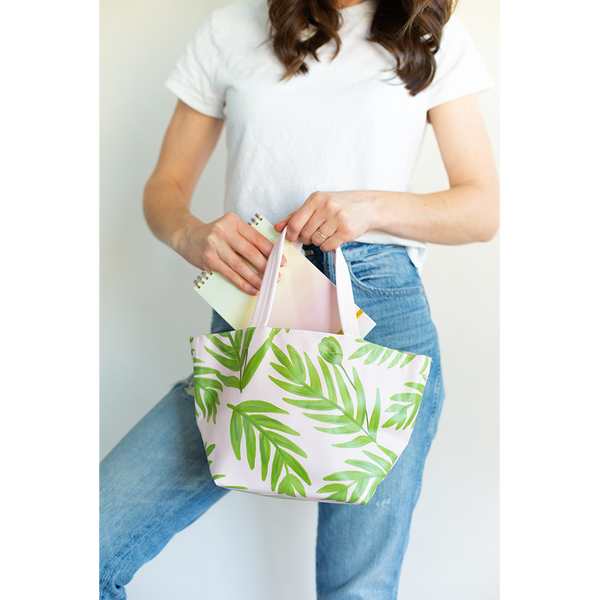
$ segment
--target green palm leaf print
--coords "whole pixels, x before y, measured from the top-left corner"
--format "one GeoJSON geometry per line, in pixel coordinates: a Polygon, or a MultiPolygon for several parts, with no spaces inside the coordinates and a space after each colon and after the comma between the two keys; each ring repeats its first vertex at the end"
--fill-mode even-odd
{"type": "MultiPolygon", "coordinates": [[[[317,358],[323,376],[324,386],[315,365],[308,354],[304,351],[304,361],[294,347],[288,344],[286,353],[273,343],[272,348],[274,356],[279,362],[270,363],[274,370],[287,380],[279,379],[269,375],[269,379],[283,390],[297,398],[286,397],[282,399],[289,404],[308,411],[303,414],[309,418],[333,427],[314,427],[319,431],[336,434],[361,434],[353,442],[360,445],[377,441],[376,433],[367,426],[366,399],[357,371],[353,369],[353,379],[346,373],[350,386],[346,382],[339,363],[330,361],[331,370],[320,354],[317,358]],[[333,411],[337,414],[322,414],[333,411]],[[356,401],[351,397],[356,395],[356,401]]],[[[326,354],[327,359],[332,358],[326,354]]]]}
{"type": "Polygon", "coordinates": [[[356,435],[350,440],[332,446],[344,448],[356,448],[377,442],[377,433],[380,421],[381,403],[378,388],[375,406],[369,416],[367,409],[366,394],[357,371],[353,366],[351,378],[343,367],[343,351],[338,341],[331,336],[323,339],[319,346],[319,354],[317,360],[323,376],[324,385],[313,361],[305,351],[304,360],[292,345],[287,345],[287,354],[274,343],[272,347],[273,353],[278,362],[270,362],[271,366],[284,380],[269,376],[272,381],[282,389],[296,398],[284,397],[284,401],[292,405],[310,412],[302,413],[307,417],[330,427],[314,426],[316,430],[331,434],[342,435],[356,435]]]}
{"type": "Polygon", "coordinates": [[[363,471],[348,471],[331,474],[323,480],[332,482],[322,487],[317,493],[328,493],[327,499],[355,503],[368,501],[379,483],[383,480],[398,457],[395,453],[377,443],[377,433],[380,426],[381,412],[381,396],[378,387],[373,410],[368,414],[366,394],[357,370],[353,366],[351,378],[343,367],[343,351],[336,339],[331,337],[322,339],[317,360],[323,378],[308,354],[304,351],[304,361],[291,345],[287,345],[287,354],[273,343],[272,350],[277,362],[269,363],[283,379],[269,378],[276,384],[296,398],[284,397],[284,401],[305,410],[304,415],[327,426],[314,426],[316,430],[335,435],[352,435],[351,440],[331,445],[343,448],[357,448],[372,444],[382,456],[364,449],[362,451],[368,460],[354,461],[348,459],[346,463],[359,468],[363,471]]]}
{"type": "Polygon", "coordinates": [[[404,385],[417,391],[410,393],[405,392],[395,394],[389,399],[397,403],[387,408],[385,412],[393,413],[391,417],[382,426],[383,428],[395,426],[396,431],[401,427],[405,429],[410,425],[412,430],[419,409],[424,389],[424,384],[413,382],[409,382],[404,385]]]}
{"type": "MultiPolygon", "coordinates": [[[[209,446],[207,442],[204,442],[205,451],[209,466],[214,462],[208,458],[214,450],[216,446],[214,443],[210,445],[209,446]]],[[[219,479],[227,476],[224,474],[214,474],[216,475],[212,475],[213,480],[219,479]]]]}
{"type": "Polygon", "coordinates": [[[379,358],[378,365],[383,365],[390,357],[394,356],[393,360],[387,365],[388,369],[393,367],[400,363],[399,368],[403,368],[418,356],[415,354],[403,352],[377,345],[362,339],[354,340],[362,345],[352,354],[347,358],[350,360],[366,357],[363,363],[367,365],[374,362],[379,358]]]}
{"type": "Polygon", "coordinates": [[[194,366],[194,394],[196,403],[201,410],[204,418],[208,421],[212,420],[216,424],[217,406],[220,404],[218,391],[223,391],[223,386],[218,380],[205,377],[205,375],[218,375],[218,371],[209,367],[201,366],[202,360],[195,357],[193,358],[194,366]]]}
{"type": "Polygon", "coordinates": [[[276,327],[270,331],[269,336],[257,351],[248,359],[248,350],[256,328],[235,331],[233,337],[229,331],[219,335],[213,334],[206,336],[220,353],[204,345],[204,349],[222,365],[230,370],[236,371],[239,375],[224,375],[217,369],[211,367],[203,366],[204,361],[196,357],[193,350],[195,398],[204,418],[208,421],[212,420],[216,425],[217,407],[220,403],[218,393],[223,391],[223,386],[235,388],[242,392],[251,380],[268,351],[273,340],[281,329],[276,327]],[[228,344],[223,340],[229,340],[228,344]]]}
{"type": "Polygon", "coordinates": [[[246,459],[251,470],[255,469],[256,463],[258,442],[261,477],[264,482],[267,478],[270,460],[273,454],[271,466],[271,491],[277,489],[278,493],[296,497],[296,491],[300,496],[307,497],[303,481],[308,485],[312,485],[306,470],[292,453],[307,459],[307,453],[285,435],[300,436],[298,432],[266,414],[289,414],[288,412],[270,403],[259,400],[248,400],[235,405],[231,404],[226,405],[233,410],[230,425],[230,433],[232,448],[237,459],[241,460],[243,437],[245,441],[246,459]],[[279,480],[284,469],[285,473],[280,482],[279,480]]]}
{"type": "Polygon", "coordinates": [[[239,374],[226,376],[215,370],[215,374],[225,386],[236,388],[242,392],[251,380],[268,351],[275,336],[280,332],[282,328],[274,328],[270,331],[269,337],[248,361],[248,350],[256,329],[254,326],[243,330],[235,331],[233,336],[228,332],[206,335],[206,339],[216,348],[212,349],[205,344],[204,349],[220,364],[228,370],[239,374]]]}
{"type": "Polygon", "coordinates": [[[330,494],[323,499],[342,502],[366,504],[374,493],[378,485],[387,475],[397,457],[390,462],[366,450],[362,451],[371,461],[352,459],[345,460],[346,464],[361,469],[335,472],[323,478],[323,481],[335,482],[326,485],[318,489],[316,493],[330,494]]]}

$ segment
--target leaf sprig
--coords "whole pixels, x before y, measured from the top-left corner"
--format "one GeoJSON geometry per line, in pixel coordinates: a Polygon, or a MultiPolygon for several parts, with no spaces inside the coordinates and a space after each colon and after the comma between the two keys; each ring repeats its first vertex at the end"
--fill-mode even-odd
{"type": "Polygon", "coordinates": [[[256,329],[255,327],[235,331],[233,337],[230,331],[220,335],[213,334],[206,336],[219,352],[204,345],[204,349],[223,366],[230,371],[238,372],[238,375],[224,375],[217,369],[211,367],[203,366],[204,361],[194,356],[194,382],[196,402],[200,408],[205,419],[216,424],[217,407],[220,403],[218,392],[223,392],[223,386],[239,389],[241,393],[251,380],[267,353],[274,338],[282,328],[273,328],[268,337],[258,350],[248,359],[249,346],[256,329]],[[223,337],[229,340],[230,344],[225,343],[223,337]]]}
{"type": "Polygon", "coordinates": [[[398,457],[391,451],[383,449],[391,460],[389,461],[366,450],[362,451],[371,461],[352,459],[345,460],[346,464],[356,467],[361,470],[352,470],[335,472],[323,478],[323,480],[335,482],[326,485],[318,489],[316,493],[325,493],[330,494],[322,500],[332,500],[351,503],[366,504],[373,495],[377,487],[386,476],[398,457]]]}
{"type": "Polygon", "coordinates": [[[300,496],[307,497],[303,481],[308,485],[312,483],[306,470],[291,452],[307,459],[305,451],[283,434],[299,436],[297,431],[266,414],[289,414],[288,412],[270,403],[259,400],[243,401],[237,405],[230,404],[226,405],[233,410],[230,425],[230,434],[233,451],[237,459],[241,460],[242,437],[246,438],[246,456],[251,470],[255,469],[257,440],[260,454],[261,477],[264,482],[267,478],[270,459],[273,452],[270,483],[272,492],[277,488],[278,493],[296,497],[296,491],[300,496]],[[286,473],[280,482],[279,480],[284,468],[286,473]]]}
{"type": "Polygon", "coordinates": [[[357,359],[366,356],[364,364],[368,365],[380,358],[378,365],[382,365],[393,355],[395,355],[393,359],[387,366],[388,369],[392,368],[402,361],[398,368],[403,368],[418,356],[416,354],[408,353],[389,348],[384,347],[362,339],[354,340],[362,344],[355,352],[348,357],[349,360],[357,359]]]}
{"type": "MultiPolygon", "coordinates": [[[[292,345],[287,345],[288,356],[277,345],[272,344],[273,353],[278,361],[269,363],[286,381],[269,376],[272,381],[285,391],[301,398],[283,397],[284,401],[294,406],[314,412],[303,412],[304,415],[316,421],[327,424],[334,427],[315,427],[316,430],[334,434],[359,434],[356,438],[333,446],[348,448],[354,448],[377,442],[377,432],[380,416],[380,398],[377,390],[377,398],[372,414],[368,415],[365,391],[357,371],[353,367],[353,380],[346,374],[356,395],[355,402],[340,370],[340,362],[337,358],[332,360],[329,351],[322,350],[317,359],[322,372],[326,390],[324,389],[317,369],[308,354],[304,352],[304,361],[297,350],[292,345]],[[331,366],[333,375],[324,359],[323,354],[331,366]],[[334,411],[341,414],[323,414],[334,411]]],[[[336,355],[341,355],[341,346],[336,355]]]]}
{"type": "Polygon", "coordinates": [[[218,352],[205,345],[204,349],[216,360],[229,371],[236,372],[240,376],[225,376],[214,370],[224,385],[239,389],[241,393],[253,377],[269,349],[275,336],[280,332],[282,328],[273,328],[270,332],[268,338],[248,361],[248,350],[256,329],[254,326],[243,330],[236,330],[233,337],[229,331],[222,334],[212,334],[205,336],[215,347],[218,352]],[[229,340],[229,345],[224,341],[223,336],[229,340]]]}
{"type": "Polygon", "coordinates": [[[218,380],[205,377],[205,375],[219,375],[218,370],[205,366],[201,366],[202,360],[194,357],[194,394],[196,403],[200,408],[205,419],[210,422],[211,418],[216,425],[217,407],[220,404],[218,390],[222,392],[223,386],[218,380]]]}
{"type": "Polygon", "coordinates": [[[404,385],[418,391],[411,393],[404,392],[395,394],[389,399],[397,404],[387,407],[386,412],[393,413],[391,417],[381,426],[385,428],[395,426],[396,431],[401,427],[406,430],[409,425],[414,428],[415,419],[419,410],[424,390],[424,384],[413,382],[409,382],[404,385]]]}
{"type": "MultiPolygon", "coordinates": [[[[207,442],[204,442],[205,451],[209,466],[214,462],[208,458],[214,450],[216,446],[214,443],[210,445],[209,446],[207,442]]],[[[216,475],[212,475],[213,480],[219,479],[227,476],[225,475],[227,474],[214,474],[216,475]]]]}

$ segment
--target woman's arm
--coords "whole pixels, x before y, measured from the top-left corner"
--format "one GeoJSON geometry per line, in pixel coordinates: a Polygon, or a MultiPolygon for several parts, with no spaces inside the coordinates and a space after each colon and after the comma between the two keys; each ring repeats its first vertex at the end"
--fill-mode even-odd
{"type": "Polygon", "coordinates": [[[260,287],[262,279],[240,256],[245,258],[263,274],[266,268],[267,259],[273,247],[272,243],[255,229],[232,212],[210,223],[204,223],[190,213],[190,205],[194,189],[217,143],[224,124],[224,120],[204,115],[179,100],[166,133],[156,168],[145,186],[143,206],[146,220],[154,235],[175,250],[189,262],[200,269],[219,272],[244,292],[254,295],[260,287]]]}
{"type": "Polygon", "coordinates": [[[492,240],[499,226],[499,184],[491,145],[478,103],[477,94],[472,94],[438,106],[429,111],[428,117],[433,127],[449,179],[450,190],[427,194],[417,194],[389,191],[370,191],[314,192],[303,206],[274,226],[278,232],[288,225],[287,239],[293,242],[299,237],[304,243],[316,243],[324,251],[329,251],[371,230],[380,230],[405,239],[449,245],[492,240]],[[317,228],[329,238],[325,241],[316,232],[317,228]]]}

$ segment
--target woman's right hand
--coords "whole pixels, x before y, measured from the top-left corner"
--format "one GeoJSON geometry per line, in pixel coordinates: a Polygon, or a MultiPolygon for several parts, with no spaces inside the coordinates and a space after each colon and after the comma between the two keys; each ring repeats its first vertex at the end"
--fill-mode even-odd
{"type": "MultiPolygon", "coordinates": [[[[204,223],[192,216],[190,221],[172,244],[173,248],[191,264],[203,270],[219,272],[231,282],[247,294],[256,295],[262,284],[262,276],[266,268],[268,258],[274,246],[268,239],[234,213],[228,213],[212,222],[204,223]],[[253,271],[243,258],[256,268],[259,274],[253,271]]],[[[282,267],[287,260],[282,256],[282,267]]]]}

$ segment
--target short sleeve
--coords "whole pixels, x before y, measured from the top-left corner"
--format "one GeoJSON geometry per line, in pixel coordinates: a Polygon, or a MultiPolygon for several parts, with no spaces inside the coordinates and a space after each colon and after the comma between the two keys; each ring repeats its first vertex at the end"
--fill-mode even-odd
{"type": "Polygon", "coordinates": [[[186,104],[197,111],[216,118],[224,118],[224,94],[215,81],[215,74],[219,72],[215,62],[217,54],[211,29],[212,25],[212,13],[201,22],[194,36],[187,45],[183,53],[177,61],[173,70],[164,85],[186,104]]]}
{"type": "Polygon", "coordinates": [[[442,38],[439,50],[436,55],[437,67],[433,82],[429,88],[429,94],[428,109],[469,94],[485,91],[494,87],[494,83],[477,48],[469,34],[457,17],[453,15],[443,29],[442,38]]]}

